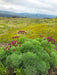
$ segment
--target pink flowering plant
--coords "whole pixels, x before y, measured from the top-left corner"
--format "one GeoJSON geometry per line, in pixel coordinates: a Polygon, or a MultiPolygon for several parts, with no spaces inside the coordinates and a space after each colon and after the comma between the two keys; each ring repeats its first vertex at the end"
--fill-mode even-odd
{"type": "Polygon", "coordinates": [[[18,34],[27,34],[27,32],[25,31],[19,31],[18,34]]]}
{"type": "Polygon", "coordinates": [[[0,54],[0,62],[5,66],[3,67],[7,68],[7,74],[5,75],[13,75],[15,73],[17,75],[34,75],[32,74],[37,75],[42,74],[43,75],[47,75],[48,74],[48,70],[52,67],[52,68],[56,68],[54,67],[57,66],[57,53],[55,49],[55,46],[49,41],[47,40],[51,38],[46,39],[42,38],[30,39],[23,37],[20,38],[18,38],[18,40],[10,42],[7,47],[1,49],[0,54]]]}
{"type": "Polygon", "coordinates": [[[41,34],[40,36],[42,39],[43,37],[45,41],[46,38],[48,41],[48,42],[55,43],[55,40],[51,37],[44,38],[41,34]]]}

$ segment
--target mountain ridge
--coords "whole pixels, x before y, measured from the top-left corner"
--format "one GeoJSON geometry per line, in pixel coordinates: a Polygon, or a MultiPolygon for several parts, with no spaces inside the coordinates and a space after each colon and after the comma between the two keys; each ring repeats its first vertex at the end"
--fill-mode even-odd
{"type": "Polygon", "coordinates": [[[17,16],[22,17],[26,16],[28,18],[41,18],[39,19],[44,18],[56,18],[57,16],[55,15],[49,15],[45,14],[33,13],[18,13],[7,11],[1,11],[0,9],[0,17],[8,17],[17,16]]]}

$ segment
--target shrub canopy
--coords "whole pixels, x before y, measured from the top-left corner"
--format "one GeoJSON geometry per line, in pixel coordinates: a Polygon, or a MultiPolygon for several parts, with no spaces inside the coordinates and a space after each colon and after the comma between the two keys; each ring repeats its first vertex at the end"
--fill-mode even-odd
{"type": "Polygon", "coordinates": [[[51,42],[48,42],[46,38],[44,41],[44,38],[38,38],[31,40],[33,39],[29,39],[24,37],[23,38],[19,38],[17,42],[16,40],[16,43],[12,45],[13,44],[8,44],[8,47],[6,48],[2,48],[2,50],[0,52],[0,61],[3,65],[9,69],[10,68],[14,69],[19,68],[19,70],[22,66],[22,69],[26,75],[36,75],[40,74],[45,75],[47,74],[49,69],[50,69],[50,67],[54,68],[57,64],[57,53],[55,49],[55,47],[52,43],[51,45],[51,42]]]}

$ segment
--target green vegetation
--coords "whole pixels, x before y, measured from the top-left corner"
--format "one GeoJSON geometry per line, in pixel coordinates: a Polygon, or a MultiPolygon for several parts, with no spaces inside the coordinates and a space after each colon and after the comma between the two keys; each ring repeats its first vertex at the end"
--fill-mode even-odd
{"type": "MultiPolygon", "coordinates": [[[[28,38],[32,38],[32,39],[40,37],[38,36],[41,35],[42,35],[47,38],[47,37],[51,37],[51,38],[55,39],[55,40],[57,44],[57,18],[51,19],[36,19],[22,18],[2,18],[1,16],[0,21],[0,42],[9,42],[13,40],[12,37],[17,36],[23,37],[24,36],[28,38]],[[18,34],[18,30],[19,31],[22,30],[23,30],[27,32],[27,34],[21,35],[23,34],[18,34]]],[[[15,39],[14,38],[14,40],[15,40],[15,39]]]]}
{"type": "Polygon", "coordinates": [[[15,73],[17,75],[40,75],[38,74],[46,75],[47,74],[49,69],[52,67],[54,69],[56,65],[57,67],[57,52],[54,48],[56,47],[52,44],[51,45],[51,41],[50,43],[47,39],[42,38],[38,38],[31,40],[33,39],[27,39],[29,38],[21,37],[23,38],[18,38],[18,41],[13,41],[7,45],[9,46],[5,48],[2,47],[0,51],[0,67],[1,65],[0,70],[0,74],[3,75],[3,74],[6,75],[11,75],[15,73]]]}
{"type": "Polygon", "coordinates": [[[0,17],[0,42],[8,42],[8,46],[6,47],[0,47],[0,74],[3,75],[13,75],[11,74],[20,75],[37,75],[41,74],[43,75],[47,75],[49,69],[52,68],[54,69],[56,65],[57,67],[57,53],[55,49],[55,46],[53,44],[57,43],[57,18],[51,19],[37,19],[21,18],[4,18],[0,17]]]}

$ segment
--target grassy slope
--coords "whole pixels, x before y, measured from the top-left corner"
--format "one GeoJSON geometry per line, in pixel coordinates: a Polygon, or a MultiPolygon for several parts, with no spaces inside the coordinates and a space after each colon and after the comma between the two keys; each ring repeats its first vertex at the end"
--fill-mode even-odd
{"type": "Polygon", "coordinates": [[[55,39],[57,44],[57,19],[33,19],[19,18],[0,18],[0,42],[8,42],[12,40],[13,40],[12,37],[17,35],[23,37],[21,36],[25,36],[29,38],[36,38],[40,36],[38,35],[43,35],[45,37],[49,36],[55,39]],[[28,33],[24,35],[18,34],[16,33],[20,30],[24,30],[28,33]]]}

